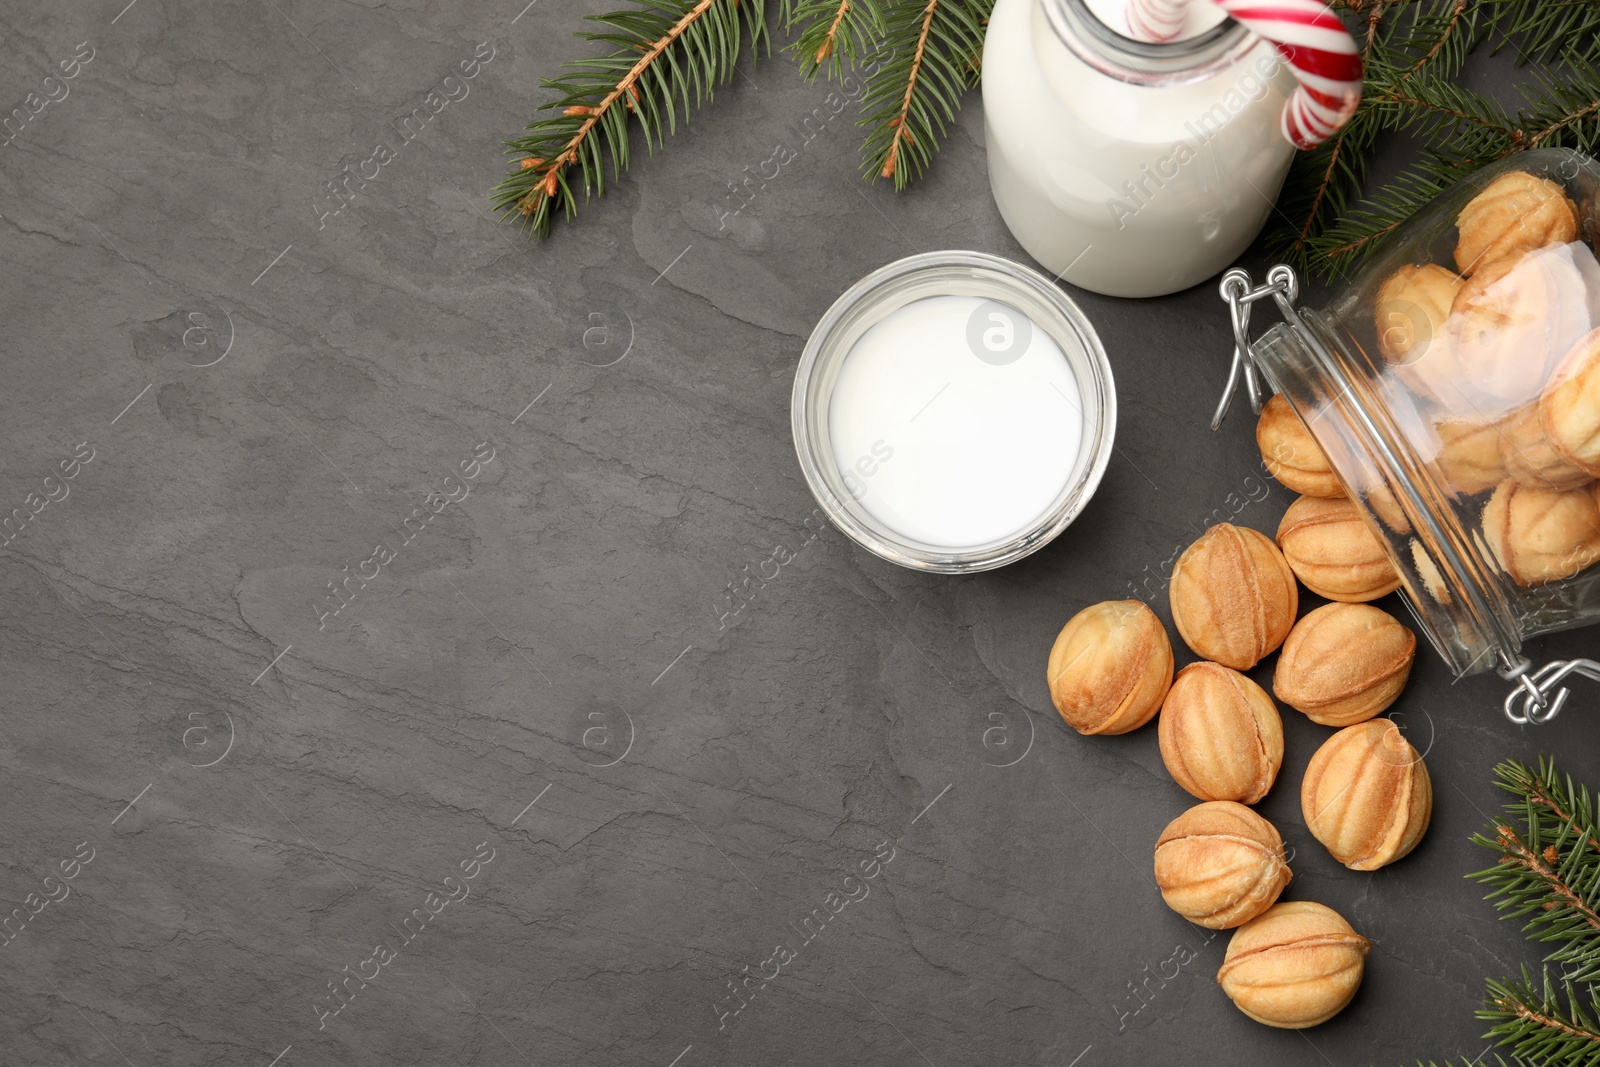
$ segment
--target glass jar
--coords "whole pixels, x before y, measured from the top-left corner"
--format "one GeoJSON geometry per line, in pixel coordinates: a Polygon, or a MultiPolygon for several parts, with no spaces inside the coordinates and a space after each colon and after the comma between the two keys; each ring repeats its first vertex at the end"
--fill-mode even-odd
{"type": "Polygon", "coordinates": [[[1590,660],[1560,661],[1535,670],[1522,648],[1532,636],[1600,622],[1600,328],[1600,266],[1592,247],[1600,232],[1600,165],[1565,148],[1518,153],[1471,175],[1405,222],[1321,310],[1296,309],[1294,272],[1279,265],[1254,289],[1244,271],[1230,270],[1221,284],[1234,315],[1235,362],[1215,426],[1241,382],[1256,396],[1256,372],[1294,408],[1392,560],[1411,611],[1435,648],[1459,676],[1494,668],[1517,684],[1505,705],[1514,722],[1548,721],[1566,698],[1558,683],[1573,672],[1600,679],[1600,665],[1590,660]],[[1248,341],[1249,307],[1270,295],[1287,318],[1253,343],[1248,341]]]}
{"type": "Polygon", "coordinates": [[[1084,0],[997,0],[986,31],[982,77],[989,175],[993,194],[1004,220],[1020,244],[1049,271],[1080,287],[1115,296],[1143,297],[1170,293],[1193,285],[1228,267],[1256,236],[1271,211],[1294,151],[1279,129],[1280,113],[1297,83],[1273,46],[1230,19],[1168,44],[1140,43],[1107,27],[1084,0]]]}
{"type": "Polygon", "coordinates": [[[1001,567],[1037,551],[1064,530],[1089,502],[1109,463],[1115,435],[1116,399],[1111,368],[1097,334],[1075,303],[1049,279],[1027,267],[979,251],[925,252],[888,264],[852,285],[822,317],[799,360],[791,398],[791,427],[802,473],[828,520],[861,547],[899,566],[936,573],[968,574],[1001,567]]]}

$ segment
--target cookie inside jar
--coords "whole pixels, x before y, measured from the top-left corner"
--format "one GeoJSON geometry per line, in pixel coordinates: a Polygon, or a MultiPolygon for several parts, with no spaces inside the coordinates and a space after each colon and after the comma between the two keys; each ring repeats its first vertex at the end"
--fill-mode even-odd
{"type": "Polygon", "coordinates": [[[1532,149],[1490,164],[1446,190],[1376,243],[1378,249],[1318,307],[1295,307],[1294,272],[1277,266],[1255,290],[1243,270],[1224,278],[1223,293],[1240,321],[1242,304],[1271,294],[1284,320],[1248,344],[1250,360],[1282,400],[1256,430],[1265,464],[1353,511],[1376,538],[1424,635],[1458,675],[1494,669],[1511,678],[1529,667],[1522,647],[1536,635],[1600,622],[1600,219],[1600,162],[1568,149],[1532,149]]]}
{"type": "MultiPolygon", "coordinates": [[[[1414,247],[1424,255],[1390,269],[1376,287],[1371,311],[1379,368],[1410,447],[1498,576],[1525,590],[1573,578],[1600,562],[1600,311],[1600,261],[1594,252],[1593,195],[1555,175],[1511,168],[1487,181],[1453,215],[1454,228],[1414,247]]],[[[1378,485],[1369,506],[1380,514],[1392,509],[1388,487],[1378,485]]]]}

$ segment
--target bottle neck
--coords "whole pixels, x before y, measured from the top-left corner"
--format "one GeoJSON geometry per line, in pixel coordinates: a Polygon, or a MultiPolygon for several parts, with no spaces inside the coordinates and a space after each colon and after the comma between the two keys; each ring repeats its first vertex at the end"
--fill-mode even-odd
{"type": "Polygon", "coordinates": [[[1105,75],[1129,83],[1152,86],[1180,84],[1200,80],[1235,65],[1259,40],[1231,17],[1187,39],[1159,44],[1135,40],[1109,27],[1091,9],[1085,0],[1036,0],[1053,32],[1063,45],[1087,65],[1105,75]]]}

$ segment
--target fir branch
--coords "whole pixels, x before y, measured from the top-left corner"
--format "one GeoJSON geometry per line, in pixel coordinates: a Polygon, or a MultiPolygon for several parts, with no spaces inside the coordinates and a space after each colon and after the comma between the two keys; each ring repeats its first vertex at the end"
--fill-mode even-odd
{"type": "Polygon", "coordinates": [[[1549,812],[1561,822],[1581,828],[1590,837],[1589,847],[1600,856],[1600,844],[1594,840],[1595,812],[1591,795],[1587,788],[1576,785],[1569,776],[1564,779],[1557,775],[1553,761],[1540,760],[1536,773],[1519,762],[1509,760],[1497,770],[1498,786],[1506,791],[1523,798],[1534,808],[1549,812]]]}
{"type": "Polygon", "coordinates": [[[892,179],[898,191],[923,174],[961,103],[961,96],[975,83],[985,24],[992,6],[992,0],[891,0],[883,48],[890,54],[866,80],[861,124],[870,130],[863,149],[862,174],[892,179]]]}
{"type": "Polygon", "coordinates": [[[1506,761],[1496,768],[1496,784],[1515,798],[1474,842],[1497,853],[1497,864],[1467,877],[1493,887],[1487,897],[1504,918],[1530,917],[1523,931],[1533,939],[1560,944],[1545,962],[1567,964],[1567,972],[1558,977],[1542,966],[1537,982],[1526,966],[1520,969],[1520,980],[1488,981],[1486,1001],[1476,1017],[1493,1024],[1486,1034],[1511,1056],[1510,1063],[1496,1055],[1501,1067],[1590,1067],[1600,1061],[1600,987],[1584,983],[1594,976],[1600,959],[1600,914],[1596,911],[1600,889],[1600,844],[1596,837],[1596,805],[1589,790],[1558,774],[1552,761],[1541,759],[1534,770],[1517,761],[1506,761]]]}
{"type": "Polygon", "coordinates": [[[1600,995],[1590,986],[1581,995],[1569,981],[1559,985],[1545,972],[1538,987],[1524,967],[1521,982],[1488,982],[1488,1003],[1476,1015],[1495,1024],[1486,1036],[1499,1038],[1501,1047],[1508,1047],[1518,1060],[1544,1065],[1588,1065],[1600,1058],[1600,995]]]}
{"type": "Polygon", "coordinates": [[[1356,262],[1373,252],[1383,239],[1410,217],[1448,189],[1461,175],[1446,161],[1436,160],[1397,177],[1391,185],[1346,211],[1344,216],[1307,241],[1305,247],[1318,257],[1319,262],[1330,265],[1356,262]]]}
{"type": "Polygon", "coordinates": [[[1559,944],[1546,961],[1563,966],[1565,982],[1590,981],[1600,974],[1600,849],[1595,840],[1596,827],[1593,800],[1587,789],[1559,776],[1552,763],[1541,759],[1536,772],[1517,762],[1503,763],[1497,772],[1499,785],[1518,799],[1506,808],[1509,818],[1499,820],[1488,834],[1476,835],[1473,842],[1500,853],[1496,865],[1468,876],[1493,888],[1487,896],[1504,918],[1525,918],[1524,932],[1533,940],[1559,944]]]}
{"type": "Polygon", "coordinates": [[[934,17],[944,0],[927,0],[920,23],[920,30],[907,72],[905,92],[898,110],[886,124],[892,131],[885,154],[880,176],[893,177],[898,167],[899,155],[902,142],[912,141],[911,135],[907,127],[912,100],[922,71],[928,37],[931,30],[934,17]]]}
{"type": "Polygon", "coordinates": [[[785,11],[783,18],[784,28],[792,31],[798,28],[797,38],[785,49],[797,57],[804,76],[811,78],[824,67],[832,81],[844,77],[846,66],[857,66],[886,31],[884,0],[798,0],[792,8],[785,11]]]}
{"type": "Polygon", "coordinates": [[[813,55],[814,62],[821,63],[831,55],[836,54],[837,41],[840,28],[846,17],[852,10],[851,0],[840,0],[838,8],[834,18],[829,22],[819,46],[813,55]]]}
{"type": "Polygon", "coordinates": [[[1596,35],[1594,0],[1479,0],[1486,9],[1485,37],[1498,40],[1496,49],[1510,45],[1524,62],[1547,62],[1565,53],[1590,62],[1600,57],[1600,36],[1596,35]]]}
{"type": "Polygon", "coordinates": [[[576,166],[587,197],[605,193],[605,162],[608,157],[614,178],[628,167],[632,119],[639,121],[648,151],[662,143],[666,134],[675,133],[680,107],[685,119],[710,98],[715,87],[732,79],[737,59],[747,39],[756,52],[768,37],[764,0],[636,0],[633,8],[590,17],[608,28],[606,32],[580,34],[584,39],[611,44],[615,50],[606,56],[567,63],[568,74],[541,83],[560,95],[539,109],[557,111],[556,115],[531,122],[525,135],[506,143],[511,153],[522,155],[518,168],[499,183],[492,195],[499,212],[518,215],[525,231],[548,237],[555,206],[559,203],[569,218],[578,211],[569,171],[576,166]]]}
{"type": "Polygon", "coordinates": [[[1593,150],[1600,141],[1600,67],[1595,59],[1572,57],[1560,75],[1549,71],[1540,71],[1522,90],[1530,108],[1518,130],[1531,129],[1524,142],[1519,137],[1519,144],[1528,148],[1563,146],[1593,150]]]}

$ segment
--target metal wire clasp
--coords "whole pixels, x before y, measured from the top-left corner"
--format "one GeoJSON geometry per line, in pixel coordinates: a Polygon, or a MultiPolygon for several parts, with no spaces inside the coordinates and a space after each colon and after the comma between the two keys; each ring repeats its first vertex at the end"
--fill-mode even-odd
{"type": "Polygon", "coordinates": [[[1299,321],[1292,307],[1298,295],[1298,279],[1292,268],[1279,263],[1268,271],[1266,285],[1253,286],[1250,274],[1242,268],[1232,268],[1224,274],[1219,287],[1219,293],[1229,306],[1234,338],[1234,348],[1231,367],[1224,392],[1211,422],[1212,431],[1219,429],[1229,409],[1242,376],[1254,412],[1259,414],[1265,400],[1264,389],[1250,352],[1249,325],[1252,305],[1259,300],[1272,295],[1286,319],[1292,322],[1299,321]]]}
{"type": "Polygon", "coordinates": [[[1577,674],[1600,681],[1600,662],[1588,659],[1562,660],[1553,661],[1534,671],[1531,661],[1523,657],[1513,662],[1502,655],[1501,677],[1520,683],[1504,700],[1504,712],[1511,722],[1518,725],[1540,725],[1550,722],[1560,713],[1570,694],[1568,688],[1561,686],[1552,697],[1550,692],[1570,675],[1577,674]]]}

